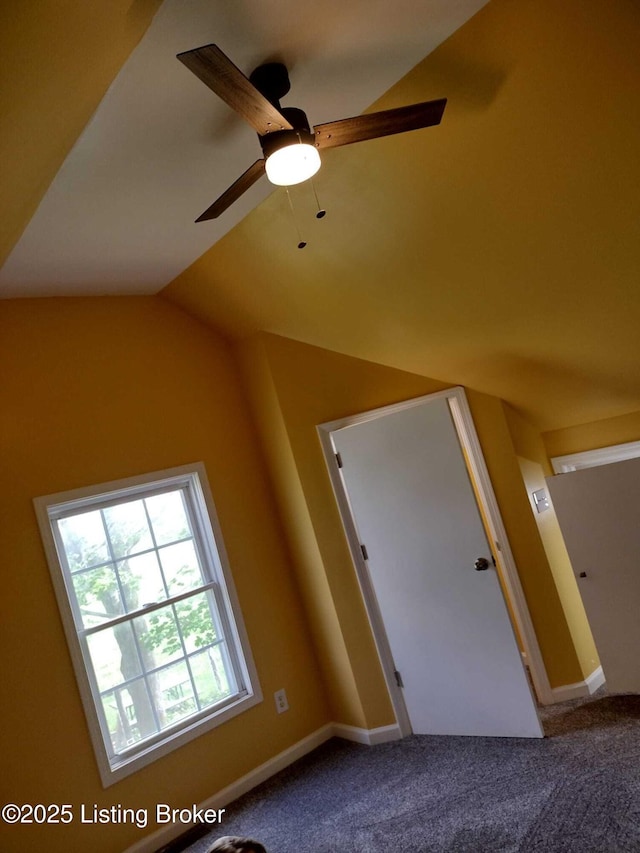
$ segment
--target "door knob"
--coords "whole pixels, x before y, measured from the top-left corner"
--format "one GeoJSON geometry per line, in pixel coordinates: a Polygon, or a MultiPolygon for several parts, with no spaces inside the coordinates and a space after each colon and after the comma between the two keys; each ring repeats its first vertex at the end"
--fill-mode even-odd
{"type": "Polygon", "coordinates": [[[477,571],[484,571],[488,569],[490,565],[489,560],[483,557],[479,557],[475,562],[474,566],[477,571]]]}

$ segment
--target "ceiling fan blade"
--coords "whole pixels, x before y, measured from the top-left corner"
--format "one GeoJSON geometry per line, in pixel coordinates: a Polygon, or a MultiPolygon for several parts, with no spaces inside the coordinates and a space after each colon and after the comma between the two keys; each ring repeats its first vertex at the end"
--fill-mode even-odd
{"type": "Polygon", "coordinates": [[[292,125],[288,122],[276,107],[268,101],[248,79],[215,44],[211,44],[178,54],[177,58],[234,110],[240,114],[261,136],[275,130],[292,129],[292,125]]]}
{"type": "Polygon", "coordinates": [[[318,148],[326,148],[340,146],[440,124],[446,103],[446,98],[430,101],[326,123],[314,127],[315,143],[318,148]]]}
{"type": "Polygon", "coordinates": [[[222,213],[259,179],[265,171],[265,163],[264,159],[259,159],[246,170],[214,203],[194,221],[199,222],[217,218],[222,213]]]}

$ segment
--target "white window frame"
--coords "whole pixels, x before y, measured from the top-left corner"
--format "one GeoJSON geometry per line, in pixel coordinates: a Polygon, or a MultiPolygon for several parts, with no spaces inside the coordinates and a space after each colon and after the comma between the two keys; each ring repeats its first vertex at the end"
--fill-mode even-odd
{"type": "Polygon", "coordinates": [[[204,464],[199,462],[163,471],[35,498],[34,504],[55,591],[103,786],[107,787],[262,701],[262,694],[241,613],[204,464]],[[76,600],[64,550],[56,534],[57,520],[71,513],[131,499],[171,488],[184,489],[189,498],[190,520],[204,569],[213,583],[226,641],[237,681],[237,692],[220,703],[182,720],[165,730],[133,746],[123,754],[114,754],[101,705],[100,695],[89,658],[85,656],[74,612],[76,600]]]}

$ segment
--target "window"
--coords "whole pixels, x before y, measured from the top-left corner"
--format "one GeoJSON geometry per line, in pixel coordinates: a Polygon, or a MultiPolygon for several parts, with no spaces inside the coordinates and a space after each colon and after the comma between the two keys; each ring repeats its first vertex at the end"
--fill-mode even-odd
{"type": "Polygon", "coordinates": [[[198,464],[116,483],[35,499],[35,504],[104,785],[109,784],[159,756],[262,700],[237,606],[203,466],[198,464]]]}

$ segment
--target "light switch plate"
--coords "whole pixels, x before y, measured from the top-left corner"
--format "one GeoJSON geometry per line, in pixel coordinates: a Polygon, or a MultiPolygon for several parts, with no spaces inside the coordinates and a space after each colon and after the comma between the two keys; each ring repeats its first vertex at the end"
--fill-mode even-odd
{"type": "Polygon", "coordinates": [[[538,513],[541,513],[549,509],[550,509],[550,505],[547,494],[545,489],[540,489],[533,492],[532,495],[538,513]]]}

